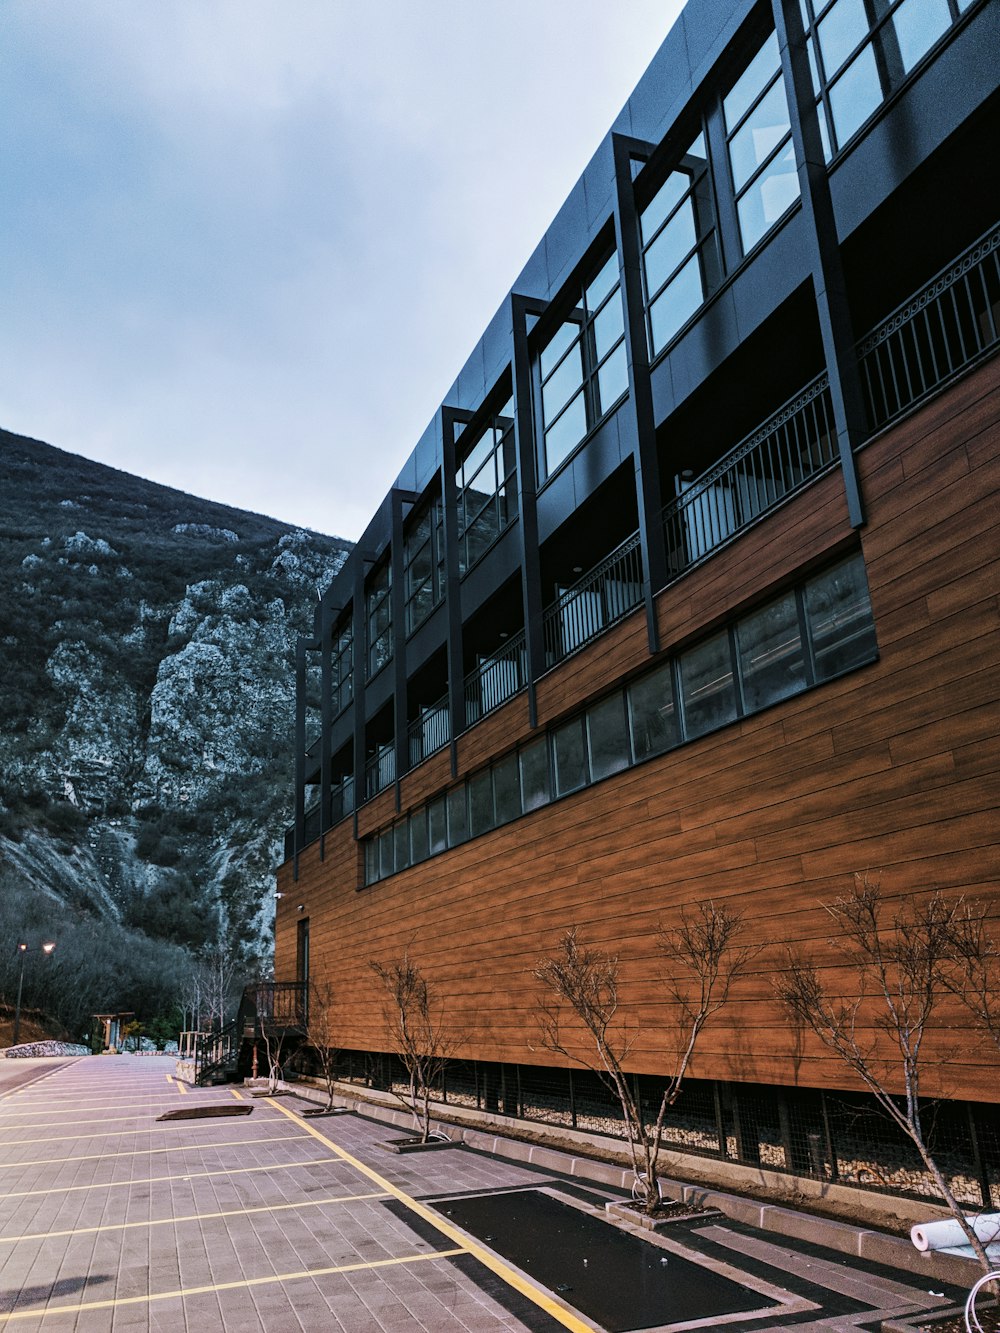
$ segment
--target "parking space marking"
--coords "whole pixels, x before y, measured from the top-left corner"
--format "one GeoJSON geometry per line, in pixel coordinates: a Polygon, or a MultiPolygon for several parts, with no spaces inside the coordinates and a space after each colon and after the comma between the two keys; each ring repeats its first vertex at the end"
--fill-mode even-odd
{"type": "Polygon", "coordinates": [[[182,1175],[174,1174],[116,1182],[96,1182],[88,1184],[8,1192],[0,1195],[0,1200],[103,1189],[127,1188],[131,1186],[165,1182],[187,1181],[209,1177],[223,1176],[311,1167],[323,1164],[323,1159],[311,1158],[296,1162],[267,1164],[241,1168],[225,1168],[203,1171],[188,1171],[182,1175]]]}
{"type": "Polygon", "coordinates": [[[237,1089],[233,1088],[230,1090],[233,1097],[238,1100],[244,1100],[242,1095],[237,1089]]]}
{"type": "Polygon", "coordinates": [[[261,1213],[270,1213],[316,1207],[329,1204],[346,1203],[387,1198],[385,1191],[374,1191],[369,1193],[335,1196],[319,1199],[271,1205],[265,1205],[131,1222],[110,1224],[54,1231],[27,1233],[18,1236],[0,1237],[0,1245],[8,1245],[26,1241],[78,1236],[104,1232],[146,1228],[229,1217],[244,1216],[261,1213]]]}
{"type": "MultiPolygon", "coordinates": [[[[174,1122],[163,1122],[149,1126],[133,1129],[115,1129],[104,1132],[97,1130],[88,1133],[7,1140],[0,1138],[0,1148],[35,1143],[52,1143],[94,1139],[99,1137],[134,1136],[155,1133],[174,1133],[174,1122]]],[[[146,1119],[142,1117],[116,1117],[90,1123],[107,1124],[119,1120],[146,1119]]],[[[275,1117],[262,1116],[256,1125],[279,1123],[275,1117]]],[[[60,1126],[40,1125],[37,1128],[60,1126]]],[[[22,1129],[27,1126],[18,1126],[14,1128],[22,1129]]]]}
{"type": "MultiPolygon", "coordinates": [[[[428,1207],[325,1136],[311,1124],[303,1123],[302,1128],[331,1151],[337,1157],[350,1165],[459,1247],[459,1252],[470,1254],[508,1285],[525,1297],[573,1333],[592,1333],[592,1328],[496,1255],[480,1246],[428,1207]]],[[[296,1119],[295,1113],[269,1098],[268,1102],[290,1119],[296,1119]]]]}
{"type": "Polygon", "coordinates": [[[302,1134],[272,1136],[258,1139],[244,1139],[202,1144],[180,1145],[163,1148],[150,1148],[108,1153],[101,1153],[49,1159],[35,1159],[17,1162],[0,1162],[0,1169],[11,1169],[30,1166],[83,1162],[89,1160],[108,1160],[121,1157],[148,1156],[180,1152],[207,1150],[232,1146],[242,1147],[266,1143],[302,1139],[302,1134]]]}
{"type": "MultiPolygon", "coordinates": [[[[113,1309],[125,1306],[147,1304],[167,1300],[279,1284],[296,1280],[311,1279],[344,1273],[365,1271],[407,1264],[451,1258],[463,1253],[464,1249],[451,1249],[313,1269],[306,1269],[288,1273],[154,1293],[144,1296],[136,1296],[57,1306],[46,1306],[0,1315],[0,1324],[22,1319],[39,1318],[55,1315],[113,1309]]],[[[593,1333],[586,1325],[576,1324],[578,1328],[586,1333],[593,1333]]]]}

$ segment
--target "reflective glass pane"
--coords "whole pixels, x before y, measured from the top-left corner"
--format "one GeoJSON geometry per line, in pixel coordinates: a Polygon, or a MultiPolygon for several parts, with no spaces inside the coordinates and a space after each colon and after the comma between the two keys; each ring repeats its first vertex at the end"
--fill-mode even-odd
{"type": "Polygon", "coordinates": [[[780,56],[776,34],[772,32],[723,102],[727,132],[731,131],[780,66],[780,56]]]}
{"type": "Polygon", "coordinates": [[[372,838],[365,842],[365,883],[370,884],[376,882],[379,878],[379,843],[377,838],[372,838]]]}
{"type": "Polygon", "coordinates": [[[698,644],[679,658],[685,731],[688,738],[696,737],[730,722],[737,716],[736,697],[728,635],[723,631],[698,644]]]}
{"type": "Polygon", "coordinates": [[[807,38],[806,45],[814,94],[818,96],[820,91],[820,82],[818,69],[815,52],[815,44],[811,36],[807,38]]]}
{"type": "Polygon", "coordinates": [[[806,688],[808,682],[799,626],[795,593],[789,593],[759,609],[739,622],[737,629],[740,676],[745,710],[752,713],[806,688]]]}
{"type": "Polygon", "coordinates": [[[904,71],[909,73],[927,51],[950,26],[951,18],[946,0],[904,0],[895,13],[893,18],[904,71]]]}
{"type": "Polygon", "coordinates": [[[594,336],[597,359],[601,360],[624,334],[623,306],[620,299],[612,299],[604,307],[594,321],[594,336]]]}
{"type": "Polygon", "coordinates": [[[546,463],[548,473],[552,472],[572,451],[587,433],[586,411],[583,394],[581,392],[555,424],[546,432],[545,441],[546,463]]]}
{"type": "Polygon", "coordinates": [[[707,149],[703,132],[696,139],[685,156],[688,158],[695,158],[707,163],[707,149]]]}
{"type": "Polygon", "coordinates": [[[561,796],[578,789],[587,783],[586,759],[582,719],[577,718],[552,733],[555,759],[557,795],[561,796]]]}
{"type": "Polygon", "coordinates": [[[467,455],[463,466],[462,477],[462,487],[469,486],[475,480],[481,484],[480,479],[477,475],[493,454],[493,445],[492,430],[481,435],[467,455]]]}
{"type": "Polygon", "coordinates": [[[546,736],[541,738],[522,749],[519,754],[521,777],[522,805],[525,813],[547,804],[551,799],[551,788],[549,766],[548,742],[546,736]]]}
{"type": "Polygon", "coordinates": [[[799,182],[794,160],[794,150],[790,140],[787,148],[772,161],[738,202],[738,211],[745,253],[756,243],[799,197],[799,182]]]}
{"type": "Polygon", "coordinates": [[[586,308],[589,313],[594,313],[619,280],[619,267],[617,253],[613,253],[587,288],[585,295],[586,308]]]}
{"type": "Polygon", "coordinates": [[[568,353],[564,360],[545,383],[542,390],[543,413],[546,423],[551,423],[559,411],[583,382],[583,367],[582,346],[578,343],[568,353]]]}
{"type": "Polygon", "coordinates": [[[650,321],[653,355],[660,352],[703,301],[703,287],[698,257],[695,253],[650,308],[650,321]]]}
{"type": "Polygon", "coordinates": [[[541,353],[540,360],[541,373],[544,378],[557,363],[579,332],[579,324],[572,322],[565,322],[557,330],[541,353]]]}
{"type": "Polygon", "coordinates": [[[489,831],[494,827],[494,819],[492,777],[488,769],[473,776],[469,781],[470,833],[474,837],[489,831]]]}
{"type": "Polygon", "coordinates": [[[826,75],[828,79],[833,77],[851,53],[868,35],[869,23],[862,0],[838,0],[818,25],[818,37],[826,75]]]}
{"type": "Polygon", "coordinates": [[[640,225],[642,244],[646,245],[660,226],[689,188],[691,183],[690,178],[683,172],[674,172],[669,176],[641,215],[640,225]]]}
{"type": "Polygon", "coordinates": [[[506,479],[512,477],[516,469],[516,450],[515,433],[512,425],[506,431],[502,438],[498,453],[499,474],[501,478],[506,479]]]}
{"type": "Polygon", "coordinates": [[[469,835],[468,829],[467,787],[463,784],[450,790],[447,794],[447,810],[448,838],[449,846],[454,847],[466,841],[469,835]]]}
{"type": "Polygon", "coordinates": [[[688,197],[646,252],[644,258],[648,292],[653,295],[670,276],[695,245],[696,234],[693,205],[688,197]]]}
{"type": "Polygon", "coordinates": [[[394,837],[392,827],[379,834],[379,869],[380,877],[384,878],[394,873],[394,837]]]}
{"type": "Polygon", "coordinates": [[[428,837],[426,809],[422,807],[411,813],[409,821],[410,843],[410,856],[411,864],[416,864],[426,859],[428,854],[428,837]]]}
{"type": "Polygon", "coordinates": [[[496,413],[496,424],[502,431],[513,425],[514,409],[514,402],[512,396],[496,413]]]}
{"type": "Polygon", "coordinates": [[[630,714],[633,756],[636,762],[652,755],[660,753],[678,744],[680,739],[673,693],[672,669],[668,663],[630,685],[627,691],[630,714]]]}
{"type": "Polygon", "coordinates": [[[598,373],[599,402],[598,411],[602,416],[628,389],[628,373],[625,344],[621,343],[617,349],[601,367],[598,373]]]}
{"type": "Polygon", "coordinates": [[[854,556],[810,580],[805,589],[806,612],[813,649],[817,680],[824,680],[876,657],[877,647],[867,584],[862,559],[854,556]]]}
{"type": "Polygon", "coordinates": [[[788,133],[790,125],[783,81],[779,78],[730,142],[729,148],[735,189],[739,190],[788,133]]]}
{"type": "Polygon", "coordinates": [[[591,778],[595,781],[626,768],[629,763],[629,747],[623,694],[615,694],[592,706],[587,713],[587,726],[589,745],[591,778]]]}
{"type": "Polygon", "coordinates": [[[879,106],[883,96],[874,54],[870,45],[865,48],[830,90],[830,102],[838,143],[841,147],[879,106]]]}
{"type": "Polygon", "coordinates": [[[409,839],[408,820],[404,818],[394,826],[395,859],[396,871],[404,870],[409,864],[409,839]]]}
{"type": "Polygon", "coordinates": [[[511,754],[494,765],[493,772],[495,811],[496,824],[499,826],[516,818],[521,814],[521,808],[517,754],[511,754]]]}
{"type": "Polygon", "coordinates": [[[429,851],[432,856],[444,852],[448,847],[445,798],[442,796],[429,803],[427,809],[429,832],[429,851]]]}

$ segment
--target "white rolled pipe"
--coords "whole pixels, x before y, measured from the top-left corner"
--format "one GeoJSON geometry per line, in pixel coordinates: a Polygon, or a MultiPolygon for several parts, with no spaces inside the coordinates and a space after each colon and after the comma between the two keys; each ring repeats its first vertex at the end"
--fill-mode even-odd
{"type": "MultiPolygon", "coordinates": [[[[968,1246],[968,1237],[957,1220],[948,1219],[914,1225],[911,1229],[911,1241],[918,1251],[931,1251],[968,1246]]],[[[1000,1213],[989,1213],[966,1218],[978,1238],[985,1244],[1000,1240],[1000,1213]]]]}

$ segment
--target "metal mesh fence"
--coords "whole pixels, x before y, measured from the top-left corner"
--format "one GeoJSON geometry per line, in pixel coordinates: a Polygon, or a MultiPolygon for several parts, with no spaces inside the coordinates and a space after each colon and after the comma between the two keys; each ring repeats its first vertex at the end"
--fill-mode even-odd
{"type": "MultiPolygon", "coordinates": [[[[860,1093],[690,1080],[664,1118],[663,1144],[671,1151],[730,1160],[775,1171],[910,1197],[938,1199],[937,1185],[912,1142],[873,1097],[860,1093]]],[[[592,1071],[457,1060],[447,1065],[435,1098],[448,1106],[521,1119],[525,1122],[625,1139],[622,1111],[614,1093],[592,1071]]],[[[1000,1108],[980,1104],[928,1101],[921,1106],[921,1127],[930,1151],[959,1202],[973,1208],[1000,1207],[1000,1108]]],[[[405,1091],[409,1079],[397,1056],[348,1050],[338,1056],[338,1079],[398,1094],[405,1091]]],[[[650,1076],[631,1076],[647,1124],[653,1124],[659,1109],[664,1081],[650,1076]]]]}

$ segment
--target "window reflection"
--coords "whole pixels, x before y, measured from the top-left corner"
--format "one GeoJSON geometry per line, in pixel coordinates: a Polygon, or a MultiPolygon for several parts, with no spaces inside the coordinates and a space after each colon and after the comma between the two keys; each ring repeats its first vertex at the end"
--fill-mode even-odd
{"type": "Polygon", "coordinates": [[[729,157],[744,253],[749,251],[799,197],[799,185],[791,134],[791,128],[776,36],[772,32],[724,101],[729,157]]]}
{"type": "Polygon", "coordinates": [[[579,293],[579,304],[551,336],[539,355],[542,424],[544,444],[542,466],[549,476],[628,390],[628,377],[624,346],[624,313],[620,289],[618,255],[614,251],[579,293]]]}
{"type": "Polygon", "coordinates": [[[467,442],[464,435],[457,442],[458,455],[462,460],[457,467],[456,480],[460,574],[464,574],[496,539],[517,513],[516,464],[513,399],[509,398],[467,442]]]}

